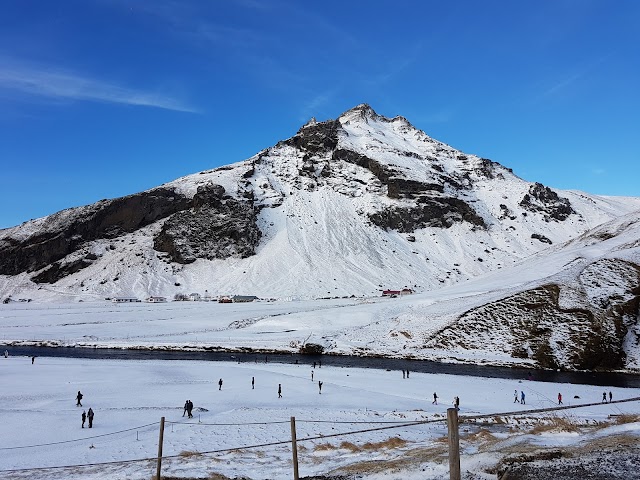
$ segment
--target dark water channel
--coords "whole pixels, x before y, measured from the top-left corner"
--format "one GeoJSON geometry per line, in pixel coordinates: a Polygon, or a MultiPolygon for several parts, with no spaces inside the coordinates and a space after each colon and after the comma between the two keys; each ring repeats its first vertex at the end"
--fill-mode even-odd
{"type": "Polygon", "coordinates": [[[367,368],[383,370],[408,370],[412,372],[434,373],[520,380],[526,380],[530,377],[536,381],[581,384],[590,385],[640,388],[640,375],[635,374],[592,372],[575,372],[529,369],[468,364],[458,364],[419,360],[346,356],[322,355],[240,353],[173,350],[154,350],[66,347],[20,346],[0,345],[0,352],[7,350],[10,356],[83,358],[96,359],[145,360],[182,360],[287,363],[313,366],[315,361],[317,367],[367,368]]]}

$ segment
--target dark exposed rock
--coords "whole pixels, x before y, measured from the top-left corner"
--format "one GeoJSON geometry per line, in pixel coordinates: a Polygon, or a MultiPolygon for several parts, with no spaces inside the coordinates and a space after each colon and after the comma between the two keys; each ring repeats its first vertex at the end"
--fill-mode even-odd
{"type": "Polygon", "coordinates": [[[253,255],[262,234],[257,226],[257,210],[254,206],[251,193],[247,192],[247,200],[238,200],[224,195],[224,188],[219,185],[200,186],[193,200],[193,208],[176,213],[166,220],[160,232],[154,239],[154,250],[168,253],[171,260],[183,264],[191,263],[200,258],[208,259],[236,257],[244,258],[253,255]]]}
{"type": "Polygon", "coordinates": [[[444,186],[439,184],[427,183],[417,181],[404,178],[392,178],[387,181],[388,189],[388,196],[391,198],[401,198],[405,197],[414,198],[418,195],[433,191],[443,193],[444,191],[444,186]]]}
{"type": "Polygon", "coordinates": [[[315,154],[315,153],[331,151],[336,148],[338,141],[338,130],[340,127],[340,122],[337,120],[324,121],[326,122],[312,123],[308,124],[302,127],[295,136],[285,141],[284,144],[299,148],[315,154]]]}
{"type": "Polygon", "coordinates": [[[36,283],[53,283],[84,268],[88,267],[92,262],[86,258],[81,258],[73,261],[64,263],[59,261],[52,264],[44,270],[30,279],[36,283]]]}
{"type": "Polygon", "coordinates": [[[570,215],[575,213],[568,199],[563,197],[559,197],[553,190],[539,183],[536,183],[529,188],[529,193],[524,196],[519,205],[531,212],[543,213],[546,219],[553,219],[559,221],[565,221],[570,215]]]}
{"type": "Polygon", "coordinates": [[[370,169],[369,163],[374,161],[365,155],[355,152],[351,150],[343,149],[336,149],[332,154],[332,160],[342,160],[360,166],[364,168],[370,169]]]}
{"type": "Polygon", "coordinates": [[[536,239],[543,243],[550,244],[550,245],[554,243],[550,240],[550,239],[543,235],[535,233],[534,232],[531,236],[532,239],[536,239]]]}
{"type": "MultiPolygon", "coordinates": [[[[497,177],[502,177],[502,173],[495,173],[500,169],[505,168],[500,164],[489,159],[481,158],[478,165],[475,169],[476,173],[488,179],[493,179],[497,177]]],[[[507,171],[512,172],[512,169],[506,169],[507,171]]]]}
{"type": "Polygon", "coordinates": [[[325,348],[321,345],[313,343],[305,343],[305,344],[301,346],[299,350],[301,354],[305,354],[318,355],[323,353],[325,348]]]}
{"type": "Polygon", "coordinates": [[[423,197],[419,199],[420,204],[414,207],[391,207],[370,215],[370,220],[376,225],[383,228],[396,230],[403,233],[410,233],[420,228],[431,227],[449,228],[455,223],[459,223],[465,221],[481,227],[486,227],[484,220],[466,203],[460,199],[449,197],[441,197],[435,198],[423,197]]]}
{"type": "Polygon", "coordinates": [[[90,206],[63,211],[51,216],[46,228],[41,229],[38,233],[21,240],[8,237],[0,241],[0,274],[11,275],[39,270],[65,257],[79,248],[87,242],[102,238],[114,238],[136,230],[183,209],[189,205],[189,200],[171,189],[161,187],[149,191],[111,200],[103,200],[90,206]]]}

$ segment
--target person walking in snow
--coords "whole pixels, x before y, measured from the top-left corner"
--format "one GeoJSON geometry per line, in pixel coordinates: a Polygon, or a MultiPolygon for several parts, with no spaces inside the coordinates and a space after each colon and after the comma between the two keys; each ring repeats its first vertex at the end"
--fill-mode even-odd
{"type": "Polygon", "coordinates": [[[278,387],[278,398],[282,398],[282,393],[281,395],[282,391],[281,384],[279,384],[278,387]]]}
{"type": "Polygon", "coordinates": [[[517,389],[514,392],[514,402],[512,403],[520,403],[519,398],[519,397],[517,389]]]}
{"type": "Polygon", "coordinates": [[[314,372],[312,369],[311,374],[311,381],[313,381],[314,377],[314,372]]]}
{"type": "Polygon", "coordinates": [[[33,365],[35,361],[35,356],[33,356],[31,357],[32,365],[33,365]]]}
{"type": "Polygon", "coordinates": [[[406,372],[406,377],[408,380],[409,376],[409,369],[407,369],[406,372]]]}
{"type": "Polygon", "coordinates": [[[83,409],[82,415],[81,413],[82,423],[82,428],[84,428],[85,423],[86,419],[86,415],[87,416],[85,411],[83,409]]]}
{"type": "Polygon", "coordinates": [[[88,419],[88,428],[92,428],[94,415],[92,408],[89,408],[87,415],[88,419]]]}
{"type": "Polygon", "coordinates": [[[83,397],[83,396],[79,390],[76,397],[77,402],[76,406],[82,406],[81,401],[81,400],[83,397]]]}
{"type": "Polygon", "coordinates": [[[189,404],[189,400],[185,401],[183,414],[182,417],[184,417],[188,410],[189,404]]]}
{"type": "Polygon", "coordinates": [[[193,407],[193,402],[190,401],[192,400],[187,400],[187,412],[188,418],[192,418],[193,417],[192,413],[193,407]]]}
{"type": "Polygon", "coordinates": [[[437,405],[437,401],[438,397],[435,391],[433,394],[434,401],[433,399],[432,405],[433,404],[437,405]]]}
{"type": "Polygon", "coordinates": [[[459,410],[459,407],[460,401],[458,396],[455,396],[454,399],[453,404],[455,409],[458,410],[459,410]]]}
{"type": "Polygon", "coordinates": [[[323,383],[322,381],[318,381],[319,390],[319,394],[321,394],[321,391],[323,383]]]}
{"type": "Polygon", "coordinates": [[[407,378],[405,376],[405,370],[403,369],[402,371],[403,379],[407,378]]]}
{"type": "Polygon", "coordinates": [[[562,405],[563,404],[562,399],[562,397],[561,393],[558,393],[558,405],[562,405]]]}
{"type": "Polygon", "coordinates": [[[7,358],[8,358],[9,355],[7,350],[5,350],[4,353],[4,357],[7,358]]]}
{"type": "Polygon", "coordinates": [[[252,389],[256,388],[255,387],[255,377],[252,377],[251,386],[252,384],[252,389]]]}
{"type": "Polygon", "coordinates": [[[525,400],[525,395],[524,391],[521,391],[521,399],[520,403],[524,405],[526,403],[525,400]]]}
{"type": "Polygon", "coordinates": [[[223,380],[220,378],[218,383],[219,387],[219,389],[220,391],[223,383],[223,380]]]}
{"type": "Polygon", "coordinates": [[[607,403],[607,396],[606,392],[603,392],[602,401],[602,403],[607,403]]]}
{"type": "Polygon", "coordinates": [[[609,391],[609,402],[613,401],[612,400],[612,393],[613,392],[609,391]]]}

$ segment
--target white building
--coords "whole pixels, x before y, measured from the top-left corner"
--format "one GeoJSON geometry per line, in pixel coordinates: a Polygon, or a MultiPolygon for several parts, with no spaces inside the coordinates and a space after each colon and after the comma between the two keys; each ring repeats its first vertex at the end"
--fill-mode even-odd
{"type": "Polygon", "coordinates": [[[156,296],[151,296],[147,298],[146,301],[150,303],[163,303],[167,302],[167,301],[166,297],[156,296]]]}
{"type": "Polygon", "coordinates": [[[112,298],[112,303],[131,303],[140,302],[142,301],[135,297],[116,297],[112,298]]]}

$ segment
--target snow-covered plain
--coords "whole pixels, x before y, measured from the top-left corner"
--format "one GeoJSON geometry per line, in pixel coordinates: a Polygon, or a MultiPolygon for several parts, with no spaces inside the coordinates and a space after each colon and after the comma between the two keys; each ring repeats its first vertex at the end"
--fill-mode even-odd
{"type": "MultiPolygon", "coordinates": [[[[448,477],[446,413],[455,395],[461,397],[461,417],[554,407],[561,392],[566,406],[600,402],[603,391],[612,392],[614,400],[640,397],[640,389],[603,387],[416,373],[405,379],[401,372],[324,366],[315,369],[309,364],[244,363],[187,361],[152,361],[87,360],[37,357],[33,366],[29,357],[0,358],[1,385],[0,398],[0,475],[4,478],[27,479],[150,479],[156,470],[155,461],[125,462],[157,456],[160,418],[165,416],[163,475],[180,477],[274,479],[293,478],[290,418],[295,416],[300,476],[354,474],[367,479],[439,479],[448,477]],[[91,407],[95,412],[94,429],[81,428],[81,412],[91,407]],[[183,417],[183,403],[190,398],[195,406],[193,419],[183,417]],[[91,466],[5,472],[9,470],[70,465],[91,466]],[[527,404],[514,403],[514,390],[525,391],[527,404]],[[341,436],[332,435],[380,427],[398,427],[341,436]],[[409,427],[395,425],[414,421],[435,421],[409,427]],[[84,394],[82,407],[75,406],[78,389],[84,394]],[[432,404],[434,391],[439,395],[438,405],[432,404]],[[282,385],[282,398],[278,398],[278,385],[282,385]],[[284,442],[255,448],[249,446],[284,442]],[[317,383],[323,381],[321,395],[317,383]]],[[[640,401],[597,405],[542,414],[503,415],[461,424],[461,471],[474,473],[476,479],[495,479],[494,465],[507,453],[581,445],[606,435],[639,438],[639,420],[619,425],[609,415],[640,415],[640,401]]]]}

